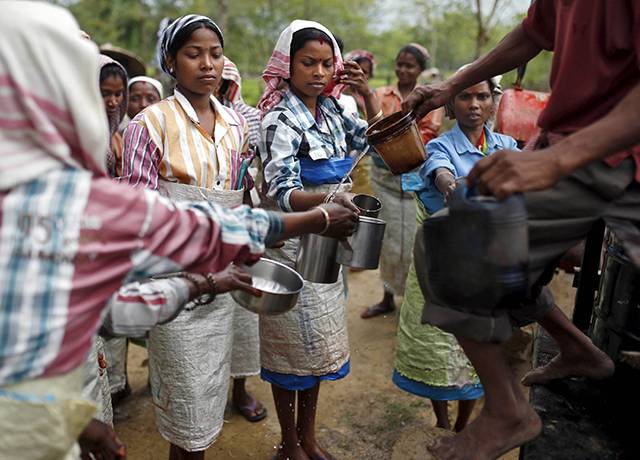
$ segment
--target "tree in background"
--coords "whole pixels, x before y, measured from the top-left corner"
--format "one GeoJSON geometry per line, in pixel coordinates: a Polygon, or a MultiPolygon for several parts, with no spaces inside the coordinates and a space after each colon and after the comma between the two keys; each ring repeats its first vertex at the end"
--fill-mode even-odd
{"type": "MultiPolygon", "coordinates": [[[[379,64],[374,85],[384,85],[394,80],[394,62],[398,48],[410,42],[418,42],[426,45],[432,56],[431,65],[439,67],[445,76],[494,46],[524,15],[527,3],[522,0],[172,0],[53,0],[70,9],[80,24],[98,44],[110,43],[130,50],[144,59],[152,75],[155,71],[155,48],[159,23],[165,17],[174,17],[190,13],[204,14],[215,20],[225,32],[225,53],[236,63],[243,74],[247,101],[254,104],[261,91],[261,84],[258,80],[280,33],[291,20],[299,18],[315,20],[323,24],[344,40],[346,49],[367,48],[375,54],[379,64]]],[[[550,60],[548,53],[530,62],[525,82],[528,87],[546,90],[550,60]]],[[[516,78],[507,77],[506,83],[516,78]]]]}

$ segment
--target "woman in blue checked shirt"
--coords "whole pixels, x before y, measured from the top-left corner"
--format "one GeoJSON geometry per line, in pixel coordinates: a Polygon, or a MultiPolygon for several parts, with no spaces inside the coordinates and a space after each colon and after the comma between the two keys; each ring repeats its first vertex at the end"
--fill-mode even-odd
{"type": "MultiPolygon", "coordinates": [[[[331,33],[319,23],[296,20],[283,31],[263,75],[267,88],[258,106],[263,112],[260,149],[267,195],[280,209],[290,212],[310,209],[324,202],[329,192],[347,173],[352,163],[348,153],[353,150],[361,152],[369,149],[365,138],[366,122],[344,113],[334,98],[346,84],[364,97],[369,119],[379,117],[379,105],[369,88],[363,72],[355,62],[343,62],[338,47],[331,33]]],[[[262,378],[271,383],[282,434],[281,444],[275,458],[301,460],[334,458],[318,444],[315,433],[315,419],[320,380],[339,380],[349,372],[349,351],[346,324],[344,281],[340,278],[335,284],[321,284],[306,282],[297,305],[285,314],[260,318],[262,378]],[[298,400],[296,421],[296,396],[298,400]]],[[[273,251],[267,255],[294,267],[298,240],[288,240],[282,248],[273,251]]],[[[334,201],[354,210],[348,185],[336,195],[334,201]]]]}

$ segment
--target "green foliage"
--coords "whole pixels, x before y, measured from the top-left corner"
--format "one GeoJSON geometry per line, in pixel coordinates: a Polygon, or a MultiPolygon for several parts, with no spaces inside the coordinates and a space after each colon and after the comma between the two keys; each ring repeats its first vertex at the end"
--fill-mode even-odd
{"type": "MultiPolygon", "coordinates": [[[[378,62],[374,87],[395,82],[394,61],[398,50],[407,43],[418,42],[426,46],[432,55],[430,65],[438,67],[444,75],[449,75],[460,66],[473,60],[476,52],[477,28],[474,2],[467,0],[316,0],[53,0],[68,7],[76,17],[80,25],[99,44],[110,43],[130,50],[143,58],[151,70],[155,67],[154,58],[157,29],[162,18],[191,13],[205,14],[218,22],[225,34],[225,54],[234,60],[244,77],[243,94],[247,102],[253,103],[258,99],[263,87],[259,77],[283,28],[293,19],[304,18],[319,21],[343,39],[346,51],[357,48],[364,48],[373,52],[378,62]],[[385,5],[397,10],[392,18],[386,15],[390,9],[382,10],[385,5]]],[[[530,63],[524,86],[546,90],[551,57],[548,53],[543,53],[530,63]]],[[[489,50],[521,20],[521,16],[513,16],[489,26],[489,42],[483,48],[483,53],[489,50]]],[[[507,87],[515,78],[514,74],[508,74],[504,81],[507,87]]],[[[501,5],[509,4],[511,0],[502,0],[501,5]]]]}

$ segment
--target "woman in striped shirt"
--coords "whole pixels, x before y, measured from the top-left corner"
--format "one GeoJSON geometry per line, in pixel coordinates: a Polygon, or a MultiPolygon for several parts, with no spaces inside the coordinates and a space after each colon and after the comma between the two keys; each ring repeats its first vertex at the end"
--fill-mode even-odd
{"type": "MultiPolygon", "coordinates": [[[[109,298],[124,284],[178,270],[206,273],[220,271],[231,262],[249,263],[263,253],[266,241],[275,241],[308,231],[324,231],[339,236],[351,233],[357,218],[338,205],[325,206],[325,210],[284,216],[244,207],[231,210],[206,202],[174,204],[147,190],[134,190],[107,178],[105,156],[108,144],[108,126],[98,86],[98,50],[94,44],[82,38],[75,19],[63,8],[39,2],[4,1],[0,25],[5,46],[0,47],[0,171],[0,367],[0,457],[5,458],[66,458],[81,430],[95,412],[95,406],[81,397],[84,363],[109,298]]],[[[169,293],[149,293],[149,306],[158,305],[169,293]]],[[[124,295],[119,301],[141,303],[124,295]]],[[[118,314],[110,317],[125,327],[118,314]]],[[[117,445],[114,454],[125,455],[117,445]]]]}
{"type": "MultiPolygon", "coordinates": [[[[224,62],[222,32],[212,20],[204,16],[188,15],[177,19],[165,29],[160,40],[158,59],[163,70],[177,81],[173,96],[149,107],[135,117],[125,131],[124,180],[132,185],[156,189],[173,200],[205,199],[229,207],[240,205],[249,183],[244,164],[248,162],[248,125],[243,117],[217,100],[213,95],[221,80],[224,62]]],[[[149,341],[151,389],[156,409],[156,417],[160,433],[172,443],[170,458],[200,458],[217,437],[222,428],[230,374],[234,322],[242,323],[244,340],[252,342],[252,349],[244,354],[253,356],[253,367],[258,368],[258,317],[243,311],[228,295],[223,295],[207,306],[183,313],[172,323],[154,328],[149,341]]],[[[264,407],[245,392],[241,392],[238,405],[250,408],[249,416],[265,416],[264,407]]],[[[231,274],[227,271],[214,275],[217,283],[224,283],[231,274]]]]}

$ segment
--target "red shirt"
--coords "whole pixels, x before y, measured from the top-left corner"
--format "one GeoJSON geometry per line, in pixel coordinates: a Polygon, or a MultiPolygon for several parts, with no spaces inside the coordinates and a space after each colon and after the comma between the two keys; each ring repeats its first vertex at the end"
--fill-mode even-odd
{"type": "MultiPolygon", "coordinates": [[[[525,32],[541,48],[554,52],[550,78],[551,96],[538,121],[541,129],[559,134],[570,134],[593,123],[611,111],[628,93],[633,87],[640,83],[640,0],[535,0],[522,24],[525,32]]],[[[633,152],[627,151],[608,157],[605,162],[614,167],[633,152]]],[[[634,155],[636,162],[636,180],[640,181],[640,149],[636,148],[634,155]]]]}

